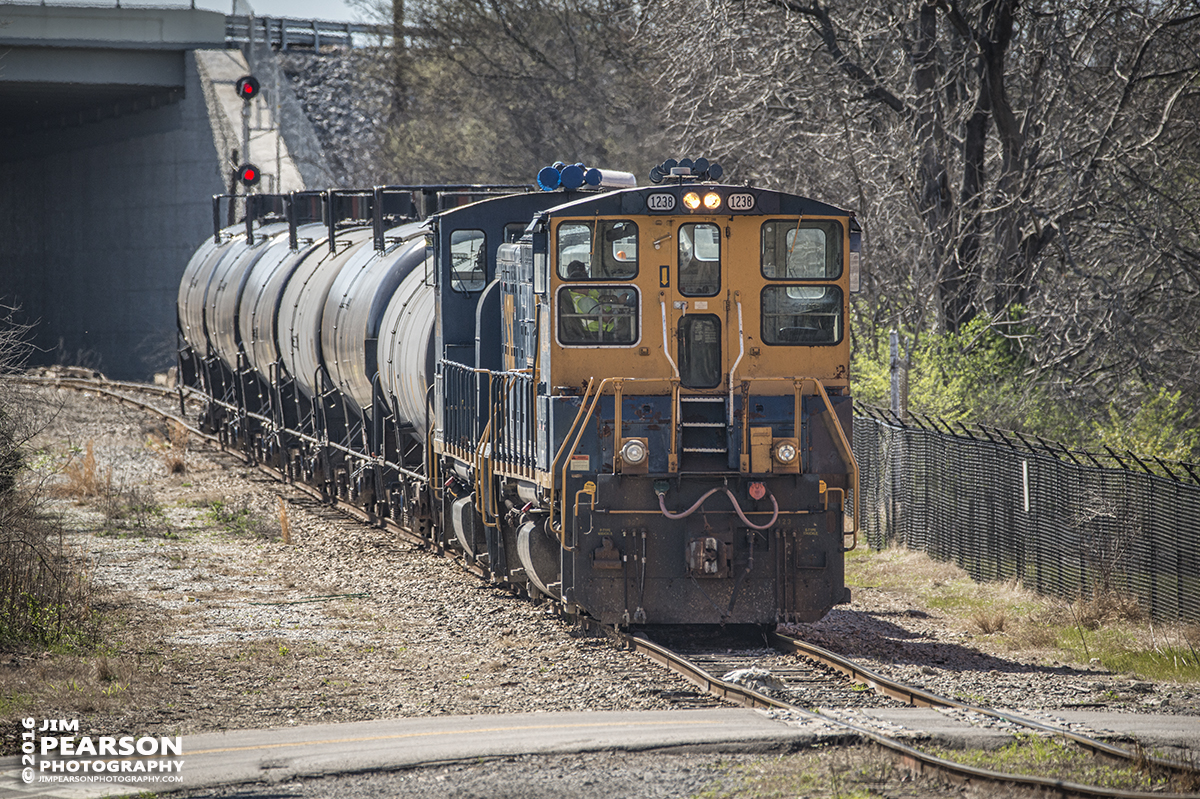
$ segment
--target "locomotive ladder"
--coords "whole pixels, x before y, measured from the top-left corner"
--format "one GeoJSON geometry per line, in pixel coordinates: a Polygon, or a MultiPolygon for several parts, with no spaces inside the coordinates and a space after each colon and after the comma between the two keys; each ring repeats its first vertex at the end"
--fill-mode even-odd
{"type": "Polygon", "coordinates": [[[679,411],[681,442],[680,450],[683,455],[706,456],[728,455],[728,413],[727,398],[723,396],[690,396],[680,395],[679,400],[679,411]]]}

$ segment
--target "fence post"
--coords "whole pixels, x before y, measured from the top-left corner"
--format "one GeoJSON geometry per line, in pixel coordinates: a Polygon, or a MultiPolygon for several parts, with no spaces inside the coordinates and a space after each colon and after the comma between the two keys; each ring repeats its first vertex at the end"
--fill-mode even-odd
{"type": "Polygon", "coordinates": [[[893,329],[889,335],[890,361],[890,411],[902,420],[907,411],[907,358],[900,358],[899,335],[898,331],[893,329]]]}

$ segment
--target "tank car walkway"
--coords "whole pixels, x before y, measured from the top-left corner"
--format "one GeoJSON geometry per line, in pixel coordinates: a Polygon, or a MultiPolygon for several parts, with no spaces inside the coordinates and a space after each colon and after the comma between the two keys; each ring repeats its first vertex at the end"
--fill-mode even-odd
{"type": "MultiPolygon", "coordinates": [[[[821,722],[788,722],[761,711],[722,708],[695,710],[638,712],[600,712],[432,717],[190,735],[183,736],[181,783],[104,784],[21,783],[18,757],[0,758],[0,799],[46,797],[64,799],[156,793],[248,782],[278,782],[291,779],[366,771],[380,771],[525,754],[557,755],[596,751],[660,750],[673,752],[780,753],[846,737],[843,732],[821,722]]],[[[889,733],[929,743],[958,747],[996,747],[1011,739],[1002,729],[972,726],[937,711],[921,709],[859,711],[857,718],[889,733]]],[[[1074,711],[1054,714],[1070,724],[1134,737],[1148,748],[1200,747],[1200,717],[1074,711]]]]}

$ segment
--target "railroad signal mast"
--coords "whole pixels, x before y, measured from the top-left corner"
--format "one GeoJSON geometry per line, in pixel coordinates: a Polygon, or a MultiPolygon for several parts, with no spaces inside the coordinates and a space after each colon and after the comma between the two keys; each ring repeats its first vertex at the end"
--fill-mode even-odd
{"type": "Polygon", "coordinates": [[[261,171],[248,160],[250,156],[250,105],[254,98],[258,96],[261,88],[258,79],[253,75],[246,75],[236,81],[235,88],[238,95],[243,100],[242,117],[242,155],[246,159],[238,169],[237,176],[238,182],[248,189],[253,186],[257,185],[261,178],[261,171]]]}

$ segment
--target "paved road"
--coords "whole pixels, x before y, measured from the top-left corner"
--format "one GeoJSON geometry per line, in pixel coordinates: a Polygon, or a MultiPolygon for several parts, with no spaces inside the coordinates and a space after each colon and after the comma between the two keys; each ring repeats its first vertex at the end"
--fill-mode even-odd
{"type": "MultiPolygon", "coordinates": [[[[839,729],[821,722],[790,722],[760,711],[722,708],[682,711],[568,713],[409,718],[380,721],[216,733],[184,736],[179,782],[99,783],[21,783],[18,757],[0,758],[0,798],[88,799],[92,797],[129,795],[149,790],[158,793],[262,781],[274,783],[295,778],[370,771],[382,771],[520,755],[558,755],[602,751],[644,751],[758,753],[789,751],[819,742],[847,738],[839,729]]],[[[920,731],[918,738],[960,748],[997,746],[1011,739],[1002,728],[970,725],[933,709],[861,710],[858,719],[890,732],[920,731]]],[[[1064,712],[1056,714],[1067,722],[1136,739],[1150,748],[1186,747],[1200,753],[1200,717],[1064,712]]]]}

